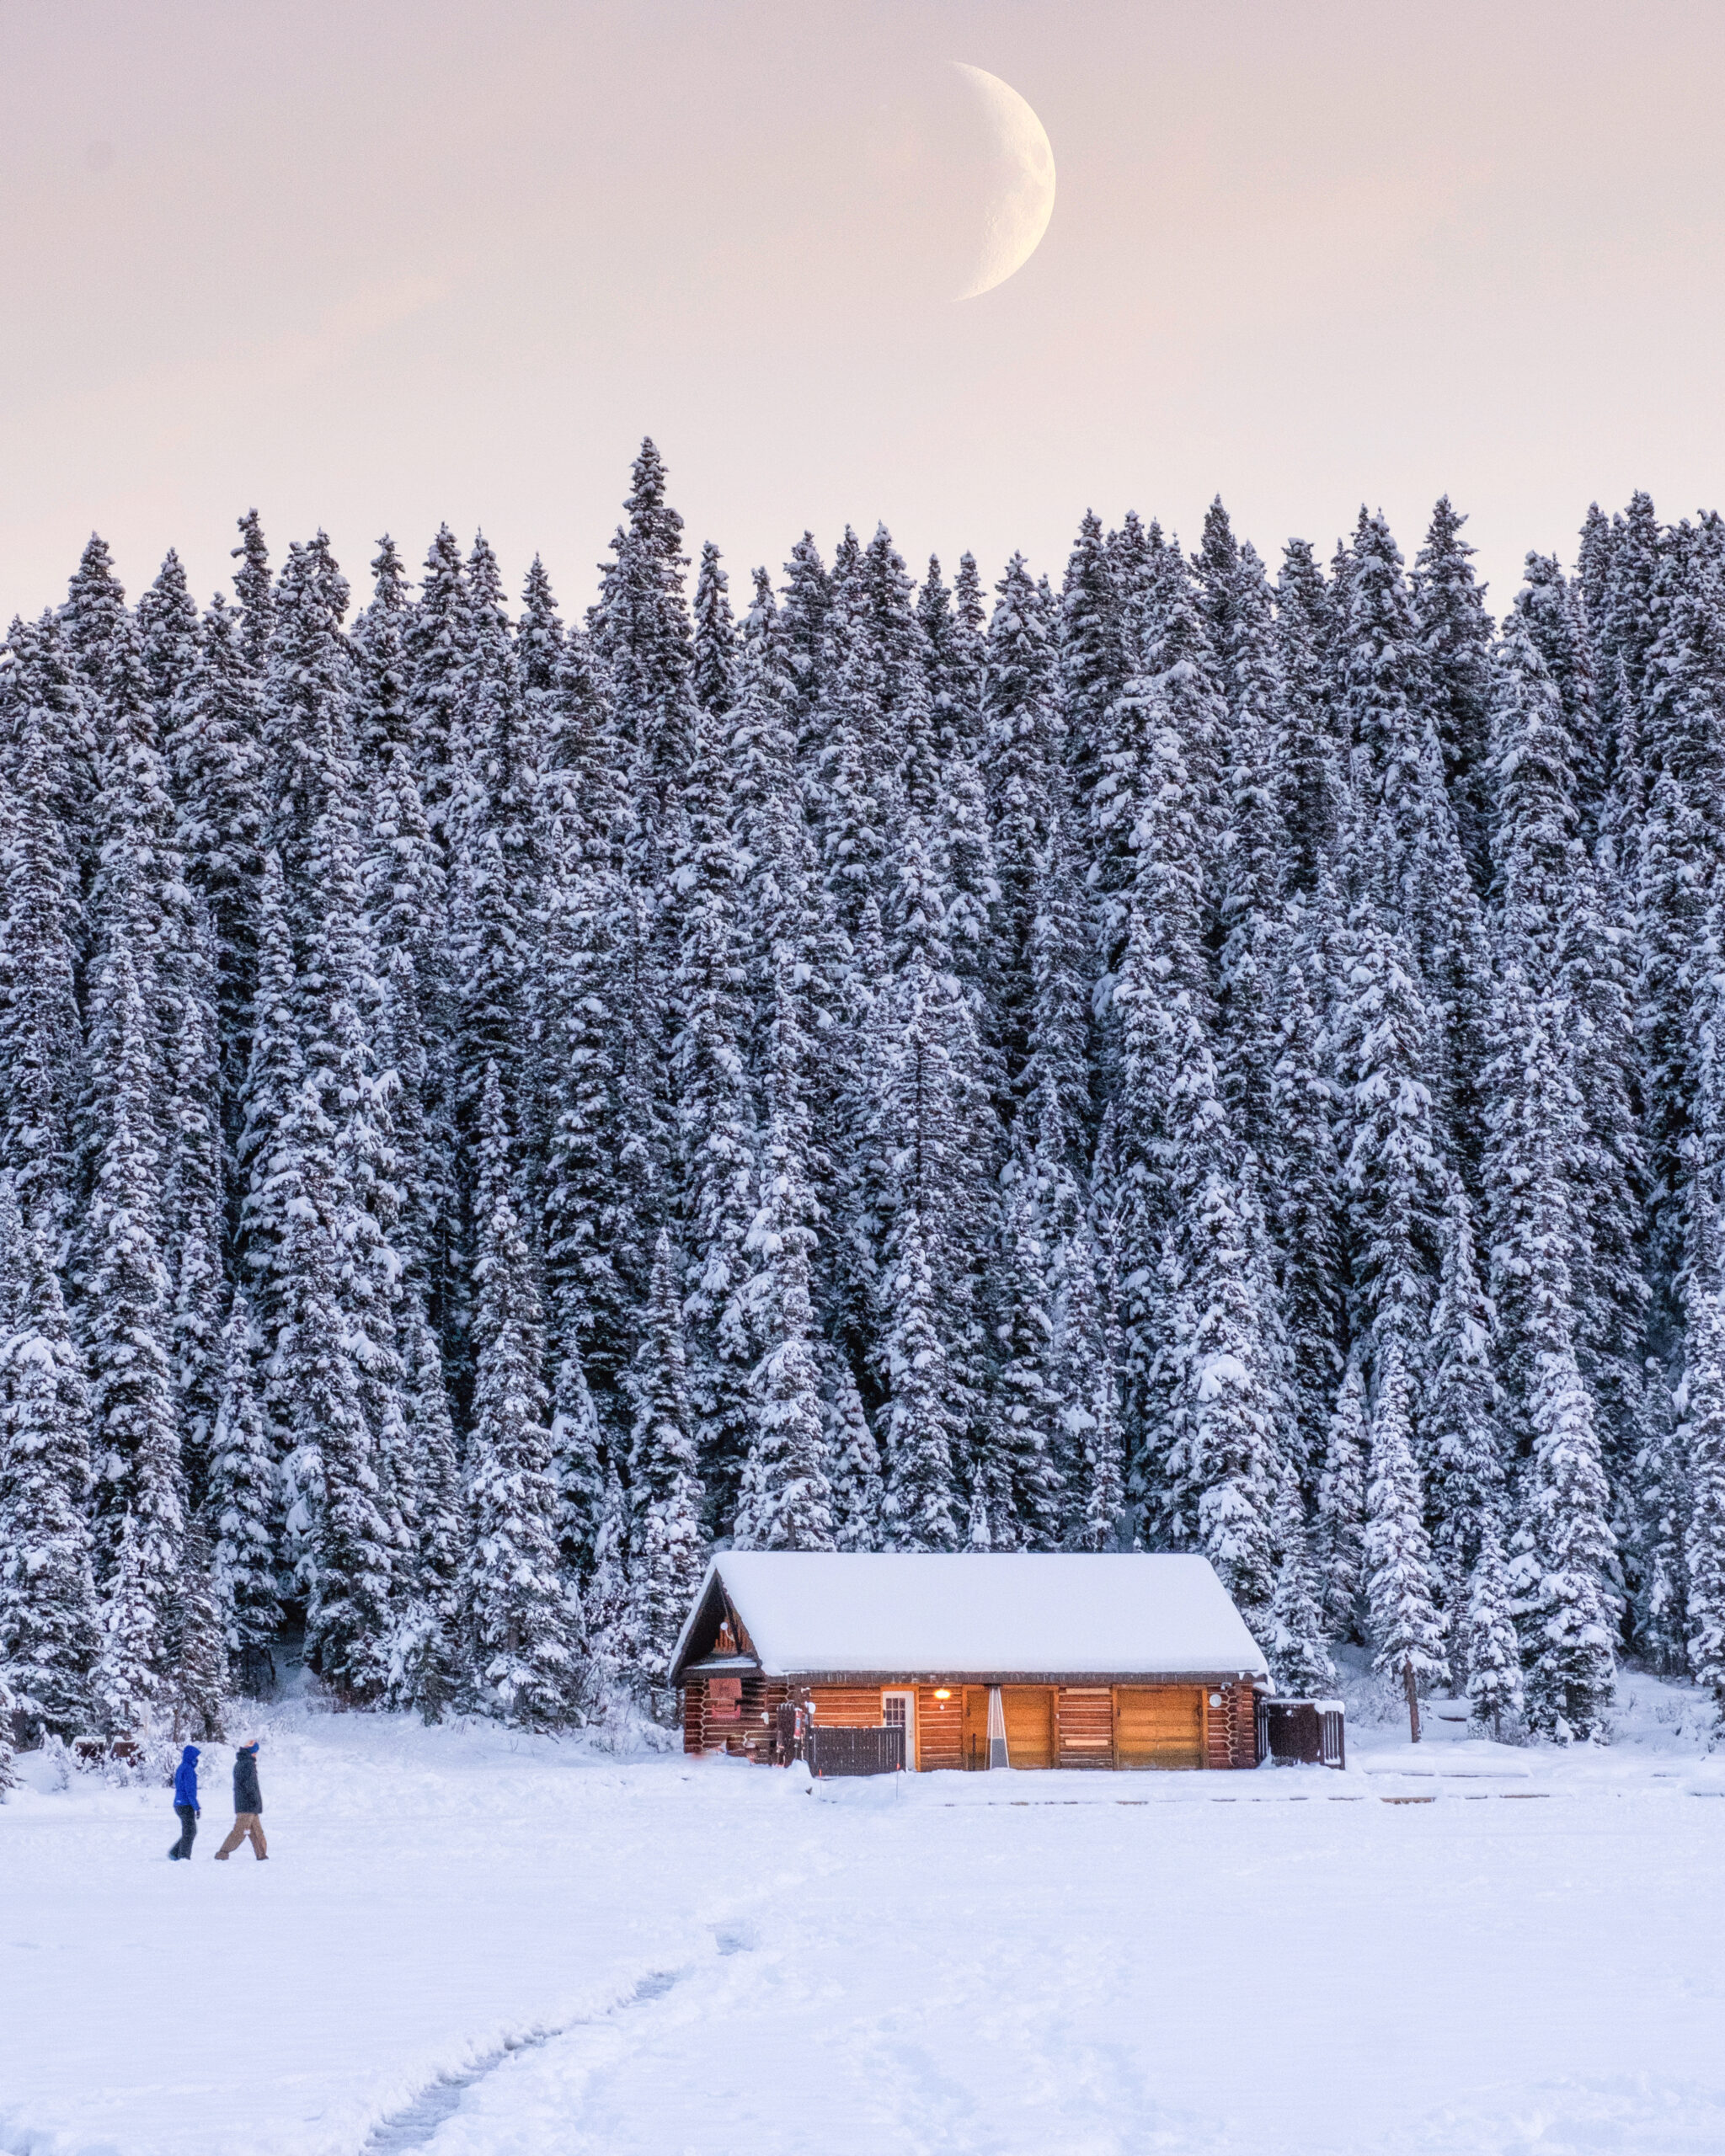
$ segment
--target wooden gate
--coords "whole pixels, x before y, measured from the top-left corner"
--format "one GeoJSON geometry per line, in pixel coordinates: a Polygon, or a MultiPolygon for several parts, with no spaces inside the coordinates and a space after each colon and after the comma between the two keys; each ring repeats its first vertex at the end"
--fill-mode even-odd
{"type": "Polygon", "coordinates": [[[905,1726],[900,1724],[875,1728],[833,1727],[809,1729],[804,1753],[812,1774],[817,1778],[855,1777],[901,1771],[906,1765],[905,1726]]]}
{"type": "Polygon", "coordinates": [[[1204,1694],[1200,1688],[1168,1686],[1141,1689],[1117,1689],[1114,1698],[1116,1764],[1122,1769],[1199,1769],[1204,1764],[1204,1694]]]}
{"type": "Polygon", "coordinates": [[[1047,1769],[1055,1764],[1054,1692],[1051,1687],[1002,1687],[1002,1697],[1008,1763],[1014,1769],[1047,1769]]]}

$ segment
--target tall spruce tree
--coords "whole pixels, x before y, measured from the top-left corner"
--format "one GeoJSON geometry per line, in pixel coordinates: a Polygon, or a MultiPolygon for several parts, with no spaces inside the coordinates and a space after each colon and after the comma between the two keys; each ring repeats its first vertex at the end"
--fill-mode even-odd
{"type": "Polygon", "coordinates": [[[1413,1386],[1400,1341],[1392,1339],[1378,1371],[1370,1423],[1370,1468],[1364,1546],[1369,1625],[1375,1651],[1373,1666],[1391,1688],[1422,1693],[1450,1677],[1444,1642],[1444,1621],[1435,1600],[1434,1568],[1424,1524],[1422,1481],[1414,1454],[1411,1417],[1413,1386]]]}
{"type": "Polygon", "coordinates": [[[281,1624],[275,1555],[280,1524],[280,1479],[255,1384],[256,1336],[250,1302],[241,1289],[234,1294],[222,1336],[222,1387],[210,1451],[206,1511],[213,1534],[211,1577],[231,1670],[243,1693],[261,1695],[274,1668],[270,1648],[281,1624]]]}
{"type": "Polygon", "coordinates": [[[628,1598],[627,1627],[633,1675],[655,1717],[669,1722],[676,1713],[676,1700],[668,1684],[670,1659],[700,1578],[706,1553],[700,1523],[701,1495],[687,1386],[686,1353],[675,1257],[668,1234],[661,1230],[654,1257],[649,1299],[642,1316],[639,1345],[630,1380],[636,1407],[629,1455],[628,1598]]]}
{"type": "Polygon", "coordinates": [[[88,1728],[93,1705],[90,1678],[101,1643],[86,1508],[92,1484],[91,1422],[88,1395],[43,1226],[24,1232],[8,1182],[0,1178],[0,1659],[15,1697],[13,1710],[26,1742],[45,1733],[67,1738],[88,1728]]]}
{"type": "Polygon", "coordinates": [[[500,1077],[494,1062],[485,1070],[480,1115],[482,1151],[478,1197],[473,1422],[467,1449],[473,1539],[464,1598],[479,1702],[500,1718],[528,1727],[555,1726],[574,1710],[579,1673],[568,1601],[558,1572],[557,1504],[542,1373],[543,1337],[531,1257],[511,1199],[510,1134],[500,1077]]]}

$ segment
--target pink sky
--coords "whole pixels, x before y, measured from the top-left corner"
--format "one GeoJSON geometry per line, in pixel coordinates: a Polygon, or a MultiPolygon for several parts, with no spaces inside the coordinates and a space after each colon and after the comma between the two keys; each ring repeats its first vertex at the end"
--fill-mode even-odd
{"type": "Polygon", "coordinates": [[[991,579],[1014,546],[1057,576],[1083,508],[1158,514],[1190,541],[1215,491],[1267,553],[1298,531],[1327,549],[1365,499],[1385,506],[1411,554],[1439,491],[1464,507],[1501,607],[1530,545],[1568,555],[1585,506],[1647,486],[1668,516],[1725,499],[1719,355],[1725,299],[1725,8],[1646,0],[1405,4],[1402,0],[944,5],[440,4],[82,3],[8,9],[0,93],[0,619],[56,598],[91,527],[106,533],[135,591],[174,543],[203,595],[226,572],[233,517],[255,502],[275,548],[323,523],[355,579],[385,527],[418,559],[436,522],[487,529],[514,583],[537,547],[571,613],[588,600],[640,434],[660,440],[692,540],[718,539],[738,584],[810,526],[822,542],[884,517],[910,559],[973,547],[991,579]],[[980,223],[985,178],[951,59],[996,72],[1035,105],[1054,142],[1060,195],[1041,250],[996,292],[953,305],[980,223]]]}

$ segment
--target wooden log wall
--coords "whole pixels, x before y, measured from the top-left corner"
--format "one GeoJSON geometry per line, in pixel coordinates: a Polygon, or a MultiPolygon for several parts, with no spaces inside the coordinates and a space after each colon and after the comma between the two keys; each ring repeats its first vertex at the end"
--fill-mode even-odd
{"type": "Polygon", "coordinates": [[[882,1720],[882,1694],[879,1686],[812,1687],[808,1694],[817,1726],[879,1726],[882,1720]]]}
{"type": "Polygon", "coordinates": [[[1112,1694],[1109,1687],[1060,1687],[1056,1706],[1057,1745],[1056,1764],[1061,1768],[1112,1769],[1115,1764],[1112,1694]]]}
{"type": "Polygon", "coordinates": [[[758,1672],[749,1672],[735,1678],[692,1679],[683,1686],[683,1748],[686,1755],[729,1754],[766,1764],[774,1754],[777,1735],[777,1710],[788,1697],[789,1687],[783,1679],[769,1679],[758,1672]]]}
{"type": "MultiPolygon", "coordinates": [[[[774,1755],[777,1707],[791,1695],[788,1684],[754,1672],[731,1679],[692,1679],[683,1686],[683,1750],[690,1755],[726,1753],[764,1762],[774,1755]]],[[[1118,1764],[1114,1698],[1107,1686],[1064,1686],[1055,1691],[1055,1764],[1062,1768],[1111,1769],[1118,1764]]],[[[1258,1764],[1255,1700],[1251,1682],[1236,1680],[1219,1688],[1221,1706],[1210,1706],[1211,1689],[1204,1694],[1204,1765],[1211,1769],[1250,1769],[1258,1764]]],[[[958,1769],[969,1765],[964,1744],[966,1688],[908,1684],[891,1689],[915,1690],[916,1697],[916,1756],[919,1770],[958,1769]]],[[[879,1727],[883,1719],[881,1686],[813,1688],[807,1694],[818,1726],[879,1727]]],[[[974,1716],[980,1723],[985,1713],[985,1689],[976,1686],[974,1716]]]]}
{"type": "Polygon", "coordinates": [[[1255,1694],[1251,1683],[1237,1681],[1220,1688],[1221,1707],[1209,1705],[1211,1692],[1205,1694],[1206,1764],[1212,1769],[1254,1768],[1258,1763],[1255,1694]]]}
{"type": "Polygon", "coordinates": [[[917,1690],[917,1742],[916,1761],[919,1771],[962,1769],[965,1763],[964,1754],[964,1692],[962,1687],[919,1687],[917,1690]],[[935,1696],[937,1690],[947,1689],[949,1696],[943,1700],[935,1696]]]}

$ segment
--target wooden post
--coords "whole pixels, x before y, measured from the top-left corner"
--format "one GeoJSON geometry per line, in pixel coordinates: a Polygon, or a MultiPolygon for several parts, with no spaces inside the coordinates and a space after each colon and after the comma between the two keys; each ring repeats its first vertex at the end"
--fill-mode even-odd
{"type": "Polygon", "coordinates": [[[1404,1689],[1409,1713],[1411,1740],[1416,1745],[1421,1739],[1421,1727],[1417,1684],[1410,1656],[1404,1658],[1404,1689]]]}

